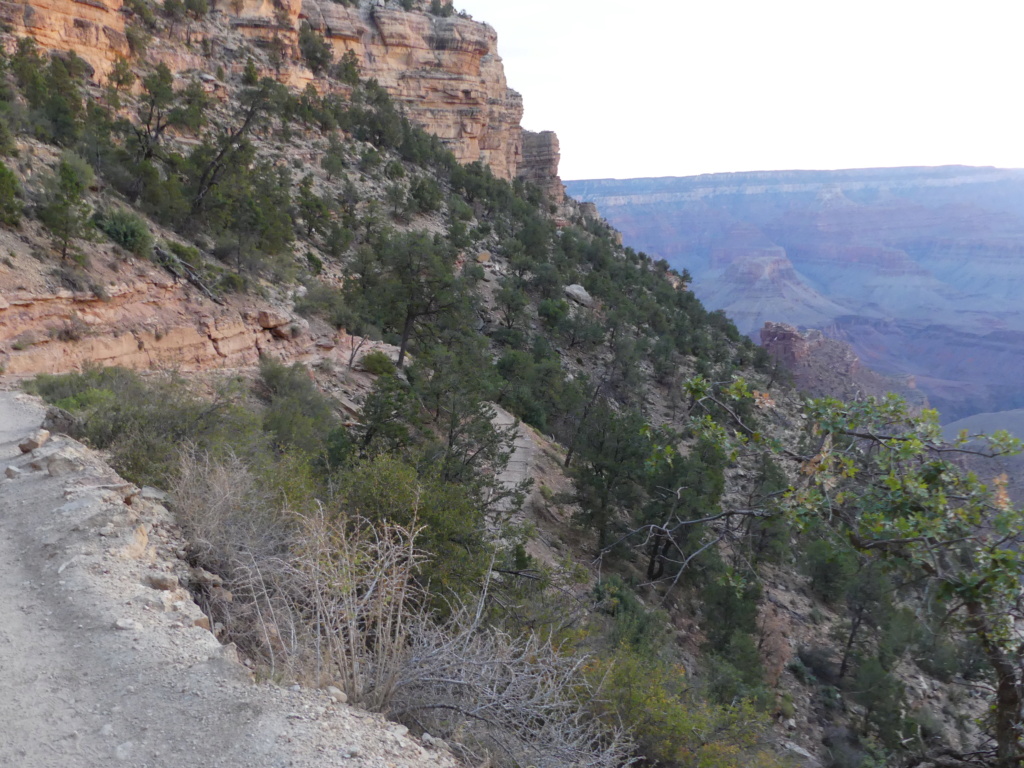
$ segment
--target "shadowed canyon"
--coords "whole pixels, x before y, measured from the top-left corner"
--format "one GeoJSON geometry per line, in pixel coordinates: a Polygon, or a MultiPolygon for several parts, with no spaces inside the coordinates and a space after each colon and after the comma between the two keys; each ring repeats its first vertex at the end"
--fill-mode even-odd
{"type": "Polygon", "coordinates": [[[723,308],[745,334],[756,335],[767,320],[820,329],[827,335],[848,342],[865,364],[886,375],[902,377],[921,390],[947,421],[983,411],[999,411],[1024,406],[1024,393],[1018,383],[1024,371],[1024,310],[1019,299],[1024,277],[1024,171],[965,167],[755,172],[688,177],[566,182],[571,195],[596,203],[601,213],[637,248],[693,275],[692,289],[709,308],[723,308]]]}

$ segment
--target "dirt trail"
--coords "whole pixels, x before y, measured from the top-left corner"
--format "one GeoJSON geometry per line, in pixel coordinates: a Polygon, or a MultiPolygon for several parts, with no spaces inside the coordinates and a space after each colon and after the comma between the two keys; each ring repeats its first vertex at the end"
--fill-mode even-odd
{"type": "Polygon", "coordinates": [[[355,766],[406,768],[456,765],[447,752],[428,750],[403,733],[405,728],[333,701],[324,692],[253,683],[231,647],[222,647],[208,630],[194,625],[205,620],[184,589],[160,590],[149,585],[153,576],[171,578],[178,564],[174,553],[180,545],[166,508],[126,485],[96,454],[67,437],[55,437],[32,454],[21,454],[17,443],[41,424],[45,409],[33,397],[0,391],[0,766],[27,768],[87,768],[120,765],[144,768],[355,766]],[[9,465],[21,470],[13,480],[2,475],[9,465]]]}

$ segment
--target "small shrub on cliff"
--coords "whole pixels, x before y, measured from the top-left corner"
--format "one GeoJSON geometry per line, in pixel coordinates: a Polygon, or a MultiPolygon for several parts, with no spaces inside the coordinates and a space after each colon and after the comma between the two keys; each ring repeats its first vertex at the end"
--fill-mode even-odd
{"type": "Polygon", "coordinates": [[[365,355],[362,359],[361,363],[364,370],[375,375],[393,375],[396,370],[394,363],[388,355],[382,351],[376,350],[365,355]]]}
{"type": "Polygon", "coordinates": [[[186,11],[183,0],[164,0],[162,10],[166,17],[173,21],[179,21],[183,19],[186,11]]]}
{"type": "Polygon", "coordinates": [[[429,11],[432,15],[447,17],[454,15],[454,8],[451,2],[442,3],[441,0],[431,0],[429,11]]]}
{"type": "Polygon", "coordinates": [[[304,21],[300,29],[298,42],[300,51],[308,67],[316,74],[320,74],[329,68],[333,61],[333,55],[330,47],[324,38],[304,21]]]}
{"type": "Polygon", "coordinates": [[[334,77],[349,85],[356,86],[360,83],[360,70],[358,58],[353,51],[347,50],[334,69],[334,77]]]}
{"type": "Polygon", "coordinates": [[[307,292],[304,296],[296,300],[295,305],[296,312],[305,317],[318,316],[336,328],[348,327],[354,322],[354,312],[348,307],[340,290],[332,286],[319,282],[312,282],[308,287],[307,292]]]}
{"type": "Polygon", "coordinates": [[[153,247],[153,238],[146,224],[141,217],[129,210],[121,208],[98,212],[94,218],[95,225],[114,242],[133,254],[140,257],[149,257],[153,247]]]}
{"type": "Polygon", "coordinates": [[[147,0],[128,0],[125,5],[134,15],[148,27],[153,28],[156,26],[156,16],[153,8],[147,0]]]}
{"type": "Polygon", "coordinates": [[[20,220],[22,209],[21,203],[18,199],[19,187],[17,179],[12,171],[4,164],[0,162],[0,222],[8,226],[16,226],[20,220]]]}

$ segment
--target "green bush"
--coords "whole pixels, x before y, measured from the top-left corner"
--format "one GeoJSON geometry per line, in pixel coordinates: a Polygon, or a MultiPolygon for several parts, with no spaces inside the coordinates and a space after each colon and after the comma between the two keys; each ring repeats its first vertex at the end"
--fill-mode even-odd
{"type": "Polygon", "coordinates": [[[352,310],[347,306],[342,291],[332,286],[319,282],[313,282],[307,286],[306,294],[295,301],[295,311],[303,317],[318,317],[329,323],[336,328],[349,328],[354,318],[352,310]]]}
{"type": "Polygon", "coordinates": [[[152,251],[154,241],[149,229],[144,220],[137,214],[127,209],[116,208],[97,212],[94,217],[94,222],[97,228],[105,234],[114,242],[133,254],[140,257],[149,257],[152,251]]]}
{"type": "Polygon", "coordinates": [[[333,54],[327,41],[306,22],[303,22],[300,28],[298,44],[301,53],[307,65],[315,74],[319,74],[329,68],[333,61],[333,54]]]}
{"type": "Polygon", "coordinates": [[[16,226],[20,221],[22,210],[22,206],[18,196],[20,187],[14,173],[4,164],[0,162],[0,222],[9,226],[16,226]]]}
{"type": "Polygon", "coordinates": [[[838,603],[844,596],[852,584],[857,572],[857,564],[856,555],[847,550],[840,549],[834,540],[818,539],[807,544],[804,551],[803,570],[810,579],[811,590],[826,603],[832,605],[838,603]]]}
{"type": "Polygon", "coordinates": [[[410,528],[421,528],[416,542],[430,557],[418,567],[420,579],[437,595],[472,595],[478,591],[491,560],[492,547],[484,529],[484,515],[465,486],[447,482],[430,473],[421,476],[414,466],[394,456],[379,456],[357,465],[342,475],[340,498],[336,509],[340,518],[361,515],[374,522],[388,522],[410,528]]]}
{"type": "Polygon", "coordinates": [[[860,664],[851,683],[850,696],[866,709],[865,720],[876,732],[881,742],[891,750],[899,746],[902,738],[904,685],[894,676],[884,669],[876,658],[867,658],[860,664]]]}
{"type": "Polygon", "coordinates": [[[273,437],[277,449],[296,448],[311,456],[320,458],[325,455],[327,437],[332,430],[338,426],[338,419],[335,414],[330,400],[320,392],[311,378],[309,370],[299,363],[288,366],[264,356],[260,362],[259,392],[268,403],[263,416],[263,430],[273,437]]]}
{"type": "Polygon", "coordinates": [[[393,375],[396,371],[395,364],[385,352],[379,350],[375,350],[362,357],[361,364],[364,370],[375,375],[393,375]]]}
{"type": "Polygon", "coordinates": [[[234,403],[235,398],[224,392],[211,403],[192,396],[182,381],[172,377],[146,381],[134,372],[117,367],[90,369],[82,373],[39,376],[28,386],[49,401],[82,417],[80,432],[73,436],[88,439],[92,445],[111,451],[113,466],[127,479],[140,484],[164,485],[176,470],[179,447],[189,443],[208,451],[247,450],[257,442],[257,422],[252,413],[234,403]]]}
{"type": "Polygon", "coordinates": [[[642,654],[621,650],[612,656],[598,660],[589,670],[596,681],[600,681],[603,695],[594,715],[611,723],[626,725],[638,744],[638,752],[645,757],[644,764],[667,766],[698,766],[702,768],[730,768],[741,765],[751,768],[781,768],[784,764],[764,743],[770,725],[768,718],[749,701],[739,701],[727,706],[716,705],[703,700],[693,692],[683,668],[652,660],[642,654]]]}

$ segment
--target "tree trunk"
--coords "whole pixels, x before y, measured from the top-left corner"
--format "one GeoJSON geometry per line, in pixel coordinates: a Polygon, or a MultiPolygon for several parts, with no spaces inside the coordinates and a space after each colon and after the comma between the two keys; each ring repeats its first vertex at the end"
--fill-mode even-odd
{"type": "Polygon", "coordinates": [[[968,623],[978,636],[985,654],[996,676],[997,685],[995,701],[993,707],[994,733],[996,741],[996,768],[1020,768],[1024,763],[1024,747],[1021,743],[1021,716],[1024,699],[1016,667],[1005,651],[992,637],[992,630],[988,623],[984,606],[974,600],[966,604],[969,619],[968,623]]]}
{"type": "Polygon", "coordinates": [[[858,612],[855,618],[851,620],[851,626],[841,663],[838,676],[841,681],[847,673],[853,645],[857,634],[861,625],[863,617],[862,613],[858,612]]]}

